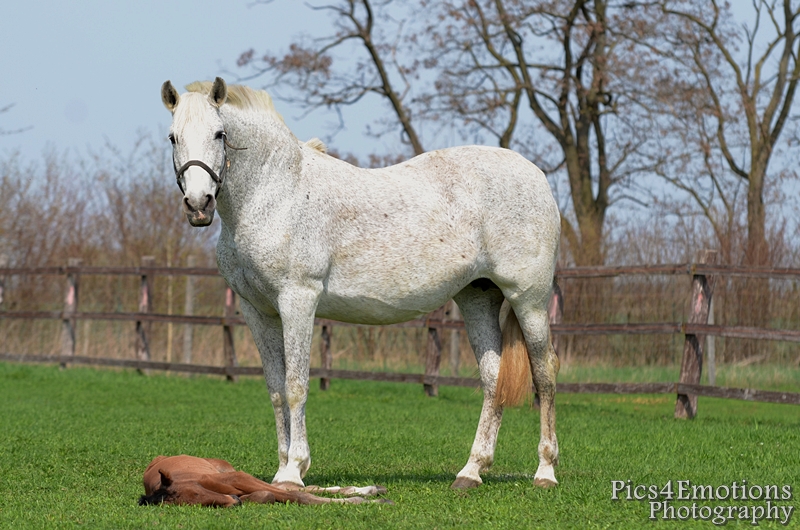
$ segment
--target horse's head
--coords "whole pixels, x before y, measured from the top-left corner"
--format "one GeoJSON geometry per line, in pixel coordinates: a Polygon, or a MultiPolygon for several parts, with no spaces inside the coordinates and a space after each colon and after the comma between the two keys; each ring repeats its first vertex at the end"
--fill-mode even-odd
{"type": "Polygon", "coordinates": [[[180,96],[171,83],[167,81],[162,85],[161,94],[163,103],[173,116],[169,137],[173,147],[173,159],[177,182],[183,194],[183,208],[189,222],[192,226],[208,226],[213,220],[216,204],[216,198],[222,188],[228,163],[225,150],[226,138],[219,109],[225,103],[227,96],[227,86],[221,78],[217,77],[208,95],[192,92],[180,96]]]}

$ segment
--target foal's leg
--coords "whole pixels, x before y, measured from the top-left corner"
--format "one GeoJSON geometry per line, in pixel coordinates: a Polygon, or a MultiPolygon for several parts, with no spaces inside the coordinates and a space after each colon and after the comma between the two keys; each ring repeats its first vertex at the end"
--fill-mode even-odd
{"type": "Polygon", "coordinates": [[[278,444],[279,466],[278,475],[284,470],[287,464],[290,444],[290,414],[286,396],[283,333],[281,322],[279,316],[265,316],[242,297],[240,301],[242,311],[260,354],[266,383],[275,414],[278,444]]]}
{"type": "Polygon", "coordinates": [[[558,464],[558,446],[555,427],[555,403],[556,377],[559,367],[559,361],[550,339],[548,316],[545,303],[537,296],[534,302],[526,302],[527,296],[523,295],[511,302],[518,319],[525,338],[535,386],[540,400],[540,442],[538,447],[539,465],[533,481],[538,486],[547,487],[558,484],[553,467],[558,464]]]}
{"type": "Polygon", "coordinates": [[[349,486],[341,486],[323,487],[311,485],[301,488],[299,491],[310,493],[323,493],[347,496],[364,496],[362,497],[381,495],[387,493],[387,489],[383,486],[377,485],[372,485],[363,487],[349,486]]]}
{"type": "Polygon", "coordinates": [[[494,400],[502,346],[502,336],[499,324],[499,312],[504,297],[499,289],[493,287],[486,290],[469,286],[457,294],[454,298],[464,318],[469,339],[478,363],[484,397],[482,409],[476,435],[467,464],[459,473],[451,487],[460,489],[476,487],[482,483],[480,473],[492,466],[497,437],[502,417],[503,406],[495,407],[494,400]]]}
{"type": "Polygon", "coordinates": [[[241,501],[265,504],[269,504],[277,502],[282,503],[294,503],[308,505],[314,505],[334,503],[345,504],[359,504],[365,502],[390,503],[392,502],[384,499],[369,501],[361,497],[335,498],[329,498],[316,496],[302,491],[290,491],[286,490],[280,491],[270,490],[272,491],[258,491],[245,495],[239,497],[241,501]]]}

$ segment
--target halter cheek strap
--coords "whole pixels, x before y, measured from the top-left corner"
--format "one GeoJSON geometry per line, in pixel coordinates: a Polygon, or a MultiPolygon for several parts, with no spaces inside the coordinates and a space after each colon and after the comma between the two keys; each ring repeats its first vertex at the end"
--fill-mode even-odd
{"type": "Polygon", "coordinates": [[[227,136],[224,132],[222,137],[224,142],[223,155],[223,163],[219,175],[210,167],[205,163],[199,160],[190,160],[185,163],[179,168],[175,165],[173,158],[173,163],[176,176],[176,181],[181,193],[185,195],[185,190],[181,182],[181,178],[189,167],[197,166],[205,170],[217,185],[215,196],[215,200],[222,188],[225,178],[225,171],[230,165],[230,161],[227,157],[227,152],[226,148],[230,148],[234,150],[246,150],[246,147],[235,147],[228,142],[227,136]]]}
{"type": "Polygon", "coordinates": [[[225,174],[225,170],[228,165],[227,157],[224,158],[223,164],[223,168],[219,175],[205,163],[199,160],[190,160],[175,170],[176,176],[176,181],[182,193],[185,195],[185,191],[183,186],[181,183],[181,178],[188,168],[194,166],[198,166],[205,170],[217,185],[217,188],[215,194],[215,200],[218,195],[224,182],[225,174]]]}

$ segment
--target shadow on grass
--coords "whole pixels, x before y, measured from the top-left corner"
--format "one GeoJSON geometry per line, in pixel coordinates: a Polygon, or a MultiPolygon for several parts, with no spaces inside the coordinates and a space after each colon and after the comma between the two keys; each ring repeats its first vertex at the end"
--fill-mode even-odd
{"type": "MultiPolygon", "coordinates": [[[[428,474],[418,473],[396,473],[374,474],[346,473],[326,474],[308,474],[304,479],[305,485],[314,485],[323,487],[338,486],[364,486],[373,484],[382,485],[404,483],[431,484],[440,484],[448,489],[455,479],[457,474],[432,473],[428,474]]],[[[524,473],[517,474],[487,475],[482,477],[484,486],[490,486],[494,484],[501,484],[525,482],[532,482],[535,475],[524,473]]],[[[272,478],[261,475],[253,475],[266,482],[270,482],[272,478]]]]}

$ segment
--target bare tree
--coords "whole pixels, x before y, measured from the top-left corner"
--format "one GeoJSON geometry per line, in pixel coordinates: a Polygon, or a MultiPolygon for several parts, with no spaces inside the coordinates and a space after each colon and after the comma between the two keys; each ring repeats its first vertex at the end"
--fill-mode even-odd
{"type": "MultiPolygon", "coordinates": [[[[29,126],[28,127],[24,127],[12,130],[7,130],[0,127],[0,136],[13,134],[17,134],[23,132],[33,127],[29,126]]],[[[14,105],[13,103],[0,108],[0,114],[8,112],[14,105]]]]}
{"type": "Polygon", "coordinates": [[[253,68],[248,78],[267,76],[271,87],[278,89],[283,86],[290,86],[292,95],[286,96],[278,92],[277,96],[310,111],[319,108],[333,108],[339,113],[343,107],[356,104],[369,95],[377,95],[390,107],[392,117],[370,133],[379,136],[389,131],[399,131],[403,142],[408,145],[415,156],[425,151],[409,102],[413,78],[419,66],[417,59],[404,60],[412,55],[402,53],[405,46],[415,39],[406,33],[406,21],[393,17],[392,10],[403,10],[402,2],[366,0],[345,0],[309,8],[326,11],[333,15],[333,34],[311,40],[302,38],[290,45],[287,52],[281,55],[268,52],[258,57],[254,48],[242,53],[237,62],[238,66],[253,68]]]}
{"type": "MultiPolygon", "coordinates": [[[[772,214],[772,236],[768,217],[771,196],[779,186],[781,177],[795,173],[789,165],[781,169],[781,134],[792,121],[795,95],[800,70],[799,4],[790,0],[753,0],[747,5],[739,3],[735,12],[730,4],[716,1],[660,0],[631,6],[651,30],[640,36],[633,27],[630,38],[639,40],[643,54],[659,59],[658,68],[651,71],[652,82],[646,96],[656,116],[666,160],[658,174],[689,200],[680,213],[687,215],[698,212],[712,228],[726,262],[763,266],[778,262],[785,249],[781,215],[772,214]]],[[[733,280],[717,289],[718,308],[724,321],[765,328],[771,319],[771,302],[775,294],[768,281],[757,279],[733,280]]],[[[756,359],[764,346],[745,340],[726,343],[728,357],[756,359]]],[[[773,202],[773,212],[780,212],[783,206],[773,202]]]]}
{"type": "Polygon", "coordinates": [[[517,148],[549,171],[565,169],[574,216],[562,216],[562,230],[575,262],[582,265],[602,263],[604,231],[608,209],[615,199],[630,197],[630,188],[620,185],[643,168],[635,155],[647,139],[645,118],[638,117],[631,82],[631,59],[622,44],[625,38],[616,28],[621,17],[630,15],[630,11],[610,7],[606,0],[565,0],[524,2],[517,0],[451,0],[444,2],[422,2],[439,15],[427,30],[437,47],[427,61],[441,71],[438,82],[440,110],[456,115],[496,137],[500,146],[517,148]],[[523,97],[535,125],[521,140],[519,135],[523,97]]]}
{"type": "MultiPolygon", "coordinates": [[[[790,0],[753,0],[741,23],[735,19],[730,6],[716,1],[661,0],[640,6],[654,31],[642,38],[643,48],[662,60],[661,68],[652,76],[652,109],[668,119],[661,121],[665,146],[672,156],[661,177],[687,194],[713,227],[720,241],[728,240],[740,215],[737,209],[740,203],[746,209],[746,242],[742,259],[749,264],[764,265],[770,262],[767,223],[767,190],[770,183],[770,165],[781,146],[780,137],[791,117],[798,80],[800,76],[798,18],[800,6],[790,0]]],[[[733,250],[728,250],[728,259],[734,259],[733,250]]]]}
{"type": "Polygon", "coordinates": [[[187,223],[181,207],[181,194],[176,186],[169,142],[156,140],[144,134],[128,152],[110,145],[95,155],[87,170],[96,184],[90,193],[96,197],[96,205],[90,213],[95,236],[103,248],[113,251],[114,262],[138,266],[142,255],[154,255],[159,265],[183,263],[189,254],[204,256],[203,263],[209,265],[215,262],[214,243],[218,222],[205,229],[196,229],[187,223]]]}

